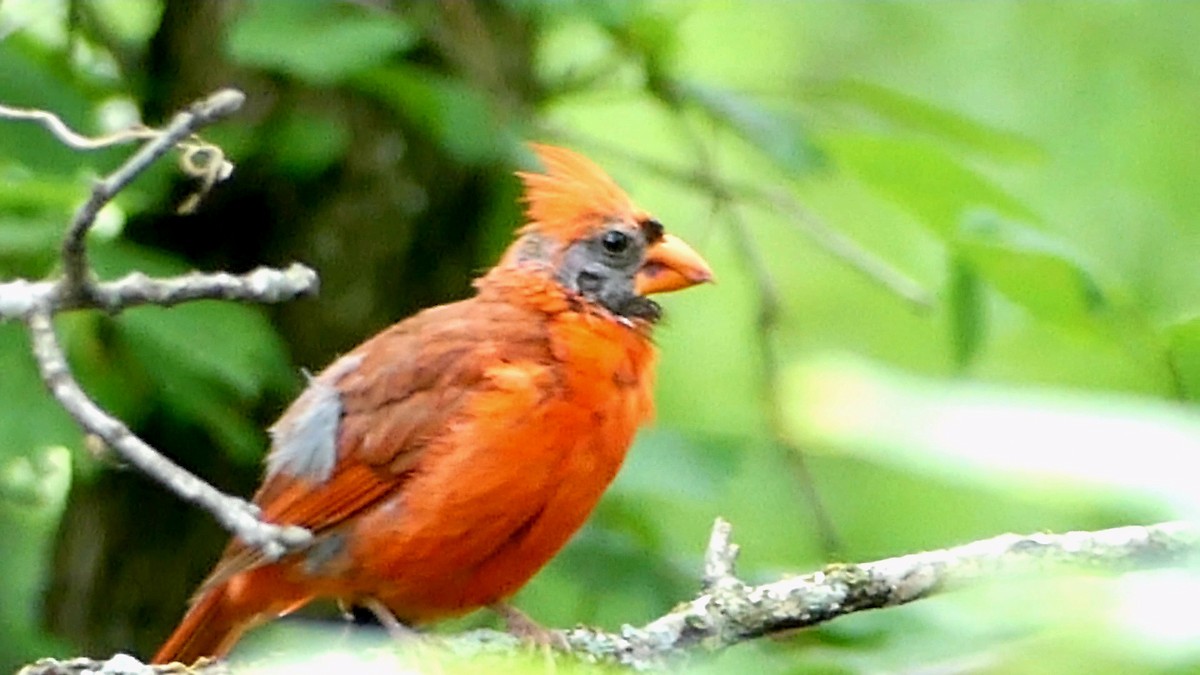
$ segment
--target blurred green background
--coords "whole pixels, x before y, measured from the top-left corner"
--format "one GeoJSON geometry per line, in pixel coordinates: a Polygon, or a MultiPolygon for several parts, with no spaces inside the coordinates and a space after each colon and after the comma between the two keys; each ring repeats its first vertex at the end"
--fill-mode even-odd
{"type": "MultiPolygon", "coordinates": [[[[720,283],[665,299],[657,416],[589,525],[516,599],[519,606],[547,625],[643,623],[694,594],[711,519],[730,518],[743,551],[740,571],[751,581],[959,543],[1008,531],[1087,529],[1193,515],[1200,434],[1200,225],[1200,4],[1114,1],[1053,3],[502,1],[389,2],[80,0],[0,1],[0,103],[50,109],[87,134],[164,121],[181,106],[222,86],[238,86],[250,97],[241,115],[204,132],[238,167],[191,216],[172,212],[193,187],[165,160],[105,210],[91,243],[100,276],[309,263],[322,274],[321,296],[275,308],[214,303],[61,316],[57,325],[85,387],[153,444],[224,489],[249,495],[257,479],[267,426],[301,387],[300,368],[316,369],[376,330],[420,307],[466,296],[471,277],[494,262],[520,218],[513,170],[529,163],[523,140],[553,141],[586,152],[715,267],[720,283]]],[[[84,444],[38,383],[21,325],[0,324],[0,669],[48,655],[151,653],[177,619],[226,537],[210,519],[84,444]]],[[[1193,672],[1200,667],[1197,578],[1186,572],[1015,581],[856,617],[689,663],[708,672],[1193,672]]],[[[0,279],[51,274],[58,239],[93,176],[115,167],[127,151],[70,152],[32,123],[0,121],[0,279]]],[[[313,637],[301,620],[259,630],[245,649],[345,647],[341,627],[313,637]]]]}

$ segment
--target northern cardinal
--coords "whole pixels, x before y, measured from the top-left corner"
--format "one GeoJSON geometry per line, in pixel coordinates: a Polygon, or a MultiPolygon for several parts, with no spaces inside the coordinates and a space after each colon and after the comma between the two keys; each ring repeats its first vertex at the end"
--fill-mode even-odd
{"type": "Polygon", "coordinates": [[[312,546],[273,562],[235,539],[230,543],[178,627],[154,657],[156,664],[225,655],[248,627],[290,612],[317,598],[384,608],[405,624],[419,624],[503,602],[527,582],[580,528],[620,468],[637,428],[651,416],[654,349],[650,336],[661,310],[647,295],[686,288],[713,278],[706,261],[632,201],[599,167],[575,152],[545,145],[532,145],[546,173],[522,173],[527,221],[496,267],[475,281],[476,296],[425,310],[382,331],[325,368],[272,427],[264,481],[253,499],[269,522],[307,527],[315,536],[312,546]]]}

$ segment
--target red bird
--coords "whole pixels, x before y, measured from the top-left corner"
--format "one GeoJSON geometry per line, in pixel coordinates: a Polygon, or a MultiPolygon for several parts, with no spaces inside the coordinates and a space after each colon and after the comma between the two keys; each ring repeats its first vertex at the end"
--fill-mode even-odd
{"type": "Polygon", "coordinates": [[[501,603],[524,585],[580,528],[619,469],[638,427],[651,417],[654,349],[650,336],[661,310],[646,295],[682,289],[712,279],[711,269],[699,255],[640,208],[594,163],[566,149],[534,144],[546,173],[521,173],[528,220],[497,266],[475,281],[475,297],[429,309],[386,329],[335,361],[314,379],[272,428],[264,481],[254,498],[266,521],[307,527],[316,537],[311,547],[273,562],[234,539],[198,593],[181,623],[153,659],[159,663],[225,655],[246,629],[294,610],[318,597],[384,609],[406,624],[418,624],[501,603]]]}

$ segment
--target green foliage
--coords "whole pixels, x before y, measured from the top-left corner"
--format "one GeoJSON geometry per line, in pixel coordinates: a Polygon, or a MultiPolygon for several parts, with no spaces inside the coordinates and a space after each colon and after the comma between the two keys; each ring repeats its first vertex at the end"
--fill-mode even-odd
{"type": "Polygon", "coordinates": [[[1192,317],[1169,325],[1165,331],[1172,371],[1179,382],[1181,394],[1191,401],[1200,396],[1200,317],[1192,317]]]}
{"type": "MultiPolygon", "coordinates": [[[[25,106],[41,106],[53,111],[74,128],[86,132],[90,130],[88,111],[92,102],[73,71],[53,56],[53,50],[18,34],[0,42],[0,71],[5,72],[4,101],[6,105],[25,106]]],[[[25,124],[0,124],[0,156],[6,165],[16,164],[40,176],[73,175],[78,171],[79,159],[48,133],[36,131],[25,124]]]]}
{"type": "Polygon", "coordinates": [[[310,0],[254,0],[234,24],[229,33],[226,49],[231,58],[244,65],[282,73],[314,84],[327,85],[344,81],[353,74],[386,61],[390,57],[413,46],[418,38],[415,28],[394,15],[368,12],[354,6],[310,0]]]}
{"type": "Polygon", "coordinates": [[[961,237],[957,246],[964,256],[997,290],[1041,320],[1067,327],[1089,327],[1096,314],[1107,308],[1108,304],[1096,280],[1076,258],[1069,247],[1028,226],[1004,220],[986,212],[974,212],[964,215],[961,237]]]}
{"type": "Polygon", "coordinates": [[[355,84],[364,91],[377,96],[405,119],[434,139],[457,161],[467,164],[481,163],[512,155],[515,150],[514,130],[506,129],[488,96],[465,83],[418,67],[394,65],[384,69],[369,70],[356,77],[355,84]]]}
{"type": "Polygon", "coordinates": [[[986,332],[986,310],[984,303],[983,283],[979,275],[971,265],[958,258],[951,258],[948,262],[949,268],[946,292],[954,362],[957,367],[964,368],[970,364],[979,349],[982,338],[986,332]]]}
{"type": "Polygon", "coordinates": [[[727,127],[790,173],[801,174],[812,170],[821,163],[822,153],[804,134],[800,123],[778,114],[758,101],[731,91],[693,82],[676,82],[671,84],[667,94],[672,98],[695,106],[717,123],[727,127]]]}
{"type": "Polygon", "coordinates": [[[0,379],[0,399],[6,402],[5,414],[0,417],[0,461],[9,461],[46,446],[73,444],[78,441],[79,435],[68,416],[46,393],[29,351],[28,341],[20,325],[0,324],[0,357],[5,365],[4,377],[0,379]]]}
{"type": "MultiPolygon", "coordinates": [[[[39,612],[42,602],[41,595],[49,572],[46,563],[71,479],[70,453],[64,447],[43,447],[35,452],[10,453],[11,448],[0,447],[0,531],[4,534],[5,545],[0,548],[0,596],[6,600],[0,607],[0,621],[5,626],[4,639],[0,641],[0,662],[14,664],[29,658],[31,654],[57,652],[64,647],[42,631],[39,612]]],[[[11,439],[7,428],[0,428],[0,438],[11,439]]],[[[44,431],[48,426],[30,426],[34,432],[44,431]]],[[[50,439],[43,437],[36,440],[39,446],[50,439]]],[[[36,424],[36,416],[29,419],[36,424]]]]}
{"type": "Polygon", "coordinates": [[[1045,153],[1034,141],[1012,131],[988,125],[953,110],[878,84],[857,80],[830,80],[807,83],[802,90],[802,98],[832,115],[862,117],[885,124],[890,130],[912,133],[952,145],[980,156],[1008,162],[1030,162],[1044,160],[1045,153]]]}
{"type": "Polygon", "coordinates": [[[950,242],[957,234],[960,222],[971,209],[987,207],[1013,218],[1036,220],[1036,216],[1022,203],[967,167],[940,144],[923,139],[884,137],[860,134],[844,134],[826,139],[831,152],[840,165],[884,196],[896,202],[914,215],[937,236],[950,242]]]}
{"type": "Polygon", "coordinates": [[[343,120],[330,116],[296,111],[282,119],[269,143],[274,149],[276,160],[287,173],[301,178],[310,178],[335,165],[346,154],[349,141],[350,131],[343,120]]]}

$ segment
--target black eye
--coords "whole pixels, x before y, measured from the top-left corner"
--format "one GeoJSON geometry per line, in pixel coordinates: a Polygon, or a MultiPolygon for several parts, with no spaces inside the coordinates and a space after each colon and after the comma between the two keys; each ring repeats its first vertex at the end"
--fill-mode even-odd
{"type": "Polygon", "coordinates": [[[625,233],[618,230],[610,230],[605,232],[601,240],[602,245],[608,253],[618,254],[624,252],[630,245],[630,237],[625,233]]]}

